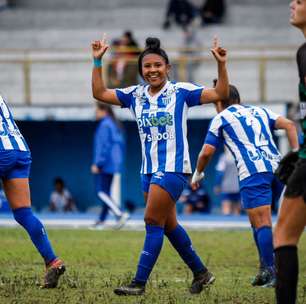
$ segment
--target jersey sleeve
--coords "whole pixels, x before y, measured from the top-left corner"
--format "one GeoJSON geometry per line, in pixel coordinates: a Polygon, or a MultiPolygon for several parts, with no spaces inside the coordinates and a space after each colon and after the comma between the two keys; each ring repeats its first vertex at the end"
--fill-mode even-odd
{"type": "Polygon", "coordinates": [[[131,86],[126,88],[120,89],[119,88],[115,89],[116,93],[117,96],[122,105],[123,108],[130,108],[132,103],[133,96],[133,92],[136,90],[137,86],[131,86]]]}
{"type": "Polygon", "coordinates": [[[191,83],[186,83],[182,82],[177,84],[180,89],[184,90],[185,94],[186,94],[185,98],[186,104],[190,107],[201,105],[201,95],[204,88],[203,86],[198,86],[191,83]]]}
{"type": "Polygon", "coordinates": [[[280,115],[272,111],[265,108],[264,111],[266,112],[269,122],[270,129],[275,129],[275,124],[276,120],[282,115],[280,115]]]}
{"type": "Polygon", "coordinates": [[[211,122],[205,139],[204,144],[208,144],[213,146],[216,148],[217,148],[223,143],[222,130],[222,123],[221,116],[216,116],[211,122]]]}

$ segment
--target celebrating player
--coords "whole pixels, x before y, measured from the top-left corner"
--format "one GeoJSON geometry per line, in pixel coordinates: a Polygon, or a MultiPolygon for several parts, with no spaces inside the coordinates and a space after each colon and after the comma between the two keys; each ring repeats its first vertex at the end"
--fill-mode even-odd
{"type": "MultiPolygon", "coordinates": [[[[299,49],[297,53],[297,62],[300,80],[299,85],[299,90],[301,113],[301,123],[304,139],[302,146],[299,152],[291,151],[283,159],[278,170],[278,175],[287,185],[278,220],[274,233],[274,243],[276,264],[277,276],[276,295],[278,304],[292,304],[296,303],[296,294],[298,278],[298,261],[297,244],[306,224],[306,42],[299,49]]],[[[293,0],[290,5],[291,11],[290,23],[294,26],[300,29],[306,39],[306,0],[293,0]]]]}
{"type": "Polygon", "coordinates": [[[28,233],[34,245],[44,259],[46,267],[46,272],[43,287],[48,288],[56,288],[59,278],[65,272],[65,267],[62,261],[54,253],[48,238],[45,228],[36,216],[32,213],[29,184],[29,177],[31,162],[32,162],[30,150],[24,138],[20,132],[6,103],[0,94],[0,174],[2,180],[5,193],[13,213],[15,219],[28,233]]]}
{"type": "Polygon", "coordinates": [[[224,142],[234,156],[237,165],[242,203],[242,207],[246,210],[253,230],[253,234],[260,258],[261,266],[258,274],[253,281],[251,285],[258,285],[268,287],[275,285],[275,274],[271,222],[271,210],[272,196],[279,198],[282,192],[283,186],[273,173],[278,166],[281,157],[272,137],[272,133],[273,129],[285,129],[290,145],[292,149],[297,149],[298,145],[298,141],[296,129],[293,122],[266,109],[258,107],[245,105],[240,105],[240,98],[238,90],[234,86],[230,85],[230,91],[229,98],[218,102],[216,107],[218,114],[212,121],[203,146],[198,158],[197,166],[192,179],[192,187],[197,188],[200,180],[204,178],[204,170],[218,146],[224,142]]]}
{"type": "Polygon", "coordinates": [[[168,80],[170,65],[166,52],[160,48],[160,41],[156,38],[147,38],[146,43],[146,48],[140,55],[138,61],[139,73],[148,85],[137,85],[122,89],[113,90],[106,88],[102,75],[102,58],[108,47],[104,38],[92,43],[94,62],[92,77],[93,96],[103,102],[129,108],[134,115],[137,122],[142,146],[142,156],[141,177],[146,207],[144,219],[146,226],[146,235],[143,249],[140,257],[136,274],[131,284],[117,288],[113,291],[118,295],[140,295],[144,293],[146,283],[160,252],[165,234],[184,261],[193,272],[194,278],[190,289],[190,293],[200,293],[204,287],[212,283],[215,278],[204,265],[196,253],[186,232],[177,222],[175,204],[187,182],[187,177],[191,172],[187,138],[186,121],[188,108],[226,98],[228,94],[228,79],[226,65],[227,58],[225,49],[219,47],[217,39],[214,40],[214,44],[211,50],[218,64],[218,80],[216,88],[204,88],[188,83],[176,83],[168,80]]]}

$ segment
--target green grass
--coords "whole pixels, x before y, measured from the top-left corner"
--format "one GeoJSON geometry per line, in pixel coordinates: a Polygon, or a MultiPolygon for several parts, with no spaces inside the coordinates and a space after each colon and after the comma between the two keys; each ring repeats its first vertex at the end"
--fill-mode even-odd
{"type": "MultiPolygon", "coordinates": [[[[7,304],[33,304],[62,303],[68,304],[111,303],[135,303],[139,304],[150,303],[161,303],[165,304],[188,303],[223,304],[228,303],[243,304],[248,303],[257,304],[274,303],[274,289],[255,288],[250,286],[250,280],[257,270],[257,254],[253,244],[250,231],[219,231],[189,232],[195,247],[202,258],[217,278],[213,286],[199,295],[193,296],[188,293],[188,287],[192,278],[191,274],[165,239],[163,250],[151,276],[145,296],[137,297],[118,297],[113,294],[113,288],[123,283],[130,281],[135,271],[144,236],[144,232],[106,231],[68,230],[49,230],[49,236],[58,254],[66,261],[67,273],[62,277],[58,288],[54,290],[44,290],[39,288],[43,273],[43,266],[40,257],[33,248],[24,231],[20,229],[0,229],[0,303],[7,304]]],[[[304,234],[300,242],[300,264],[299,303],[306,303],[306,238],[304,234]]]]}

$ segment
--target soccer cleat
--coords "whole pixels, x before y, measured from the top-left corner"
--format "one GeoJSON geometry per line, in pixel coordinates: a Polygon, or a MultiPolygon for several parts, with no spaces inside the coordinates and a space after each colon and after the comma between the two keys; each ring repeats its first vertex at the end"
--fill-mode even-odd
{"type": "Polygon", "coordinates": [[[44,279],[44,283],[42,287],[43,288],[56,288],[58,284],[58,281],[61,275],[64,274],[64,273],[66,269],[64,264],[62,260],[58,259],[56,259],[48,265],[46,269],[46,273],[44,279]]]}
{"type": "Polygon", "coordinates": [[[123,213],[121,217],[119,219],[115,227],[115,229],[119,229],[118,230],[122,228],[130,217],[130,214],[126,212],[124,213],[123,213]]]}
{"type": "Polygon", "coordinates": [[[264,269],[263,274],[264,279],[265,281],[263,285],[261,285],[261,287],[266,288],[275,288],[276,286],[276,276],[274,268],[273,267],[269,269],[269,268],[264,269]]]}
{"type": "Polygon", "coordinates": [[[215,276],[214,278],[213,274],[208,271],[200,273],[196,275],[195,275],[190,288],[189,290],[191,294],[199,294],[202,290],[210,285],[215,281],[215,276]]]}
{"type": "Polygon", "coordinates": [[[268,269],[270,268],[260,268],[259,272],[255,277],[252,282],[252,286],[258,286],[266,288],[271,287],[275,287],[276,283],[276,279],[275,272],[274,268],[268,269]]]}
{"type": "Polygon", "coordinates": [[[261,267],[260,266],[259,271],[255,277],[253,279],[251,283],[252,286],[261,286],[265,284],[266,282],[266,278],[264,276],[264,269],[265,268],[261,267]]]}
{"type": "Polygon", "coordinates": [[[114,293],[117,295],[122,296],[135,295],[135,296],[144,294],[145,290],[145,285],[139,284],[134,281],[132,281],[129,285],[123,286],[117,287],[119,288],[114,289],[114,293]]]}

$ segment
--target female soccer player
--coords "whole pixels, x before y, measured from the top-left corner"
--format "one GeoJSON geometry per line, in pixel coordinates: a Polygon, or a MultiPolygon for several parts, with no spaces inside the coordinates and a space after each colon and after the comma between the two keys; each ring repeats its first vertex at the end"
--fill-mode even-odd
{"type": "MultiPolygon", "coordinates": [[[[296,303],[296,294],[298,279],[298,261],[297,244],[306,224],[306,42],[299,49],[297,53],[297,61],[299,76],[300,77],[299,88],[301,115],[301,124],[303,133],[304,141],[299,152],[293,151],[287,154],[281,162],[278,172],[280,177],[287,185],[278,220],[274,233],[274,243],[276,263],[277,276],[276,295],[278,304],[292,304],[296,303]]],[[[290,5],[291,11],[290,23],[294,26],[301,30],[306,39],[306,0],[293,0],[290,5]]]]}
{"type": "Polygon", "coordinates": [[[54,253],[50,243],[45,229],[41,222],[33,214],[31,208],[31,204],[29,184],[29,177],[31,162],[32,162],[30,150],[24,138],[20,132],[6,103],[0,94],[0,175],[2,180],[5,193],[13,213],[15,219],[28,233],[34,245],[44,259],[46,267],[46,272],[43,287],[48,288],[56,288],[59,278],[65,272],[65,267],[62,261],[54,253]]]}
{"type": "Polygon", "coordinates": [[[262,266],[259,273],[252,282],[253,286],[273,287],[275,284],[275,273],[273,251],[271,208],[273,197],[278,200],[283,190],[283,185],[273,174],[278,166],[281,157],[272,136],[274,129],[285,129],[289,143],[292,149],[298,148],[298,139],[296,129],[293,122],[277,114],[260,107],[240,104],[240,96],[236,87],[230,85],[230,89],[229,98],[221,101],[217,105],[216,109],[219,114],[213,118],[206,136],[205,142],[199,155],[195,172],[192,179],[192,187],[196,189],[199,185],[198,183],[204,176],[203,172],[219,145],[224,143],[229,149],[234,157],[238,169],[240,192],[242,200],[242,205],[247,213],[252,227],[254,239],[259,255],[260,261],[262,266]]]}
{"type": "Polygon", "coordinates": [[[119,125],[119,123],[116,119],[111,106],[98,102],[96,106],[96,118],[98,122],[94,137],[94,152],[93,163],[91,167],[91,171],[94,175],[95,179],[95,187],[98,198],[102,201],[102,208],[99,219],[95,225],[97,227],[103,224],[108,214],[110,209],[116,217],[118,222],[116,227],[117,229],[121,228],[129,217],[129,213],[124,213],[114,202],[110,195],[113,178],[114,174],[121,172],[123,159],[124,140],[123,135],[123,131],[119,125]]]}
{"type": "Polygon", "coordinates": [[[144,293],[146,283],[162,247],[165,234],[173,246],[194,274],[194,279],[190,289],[190,293],[200,293],[204,287],[212,283],[214,278],[201,261],[196,253],[186,232],[177,222],[175,204],[187,182],[187,177],[191,172],[187,139],[186,120],[188,108],[194,106],[211,102],[228,97],[228,80],[226,64],[226,50],[218,46],[218,40],[214,39],[214,45],[211,50],[218,64],[218,80],[216,88],[205,88],[196,86],[190,83],[175,83],[168,80],[170,65],[166,52],[160,48],[160,41],[156,38],[147,38],[146,43],[146,48],[140,55],[138,61],[139,73],[148,85],[137,85],[122,89],[111,90],[105,86],[102,75],[102,58],[108,47],[104,39],[92,42],[92,49],[94,60],[94,65],[92,75],[92,88],[94,97],[103,102],[129,108],[135,116],[138,126],[142,147],[143,160],[141,170],[142,187],[146,204],[144,220],[146,225],[146,235],[143,249],[139,261],[136,275],[131,284],[117,288],[113,291],[118,295],[140,295],[144,293]]]}

